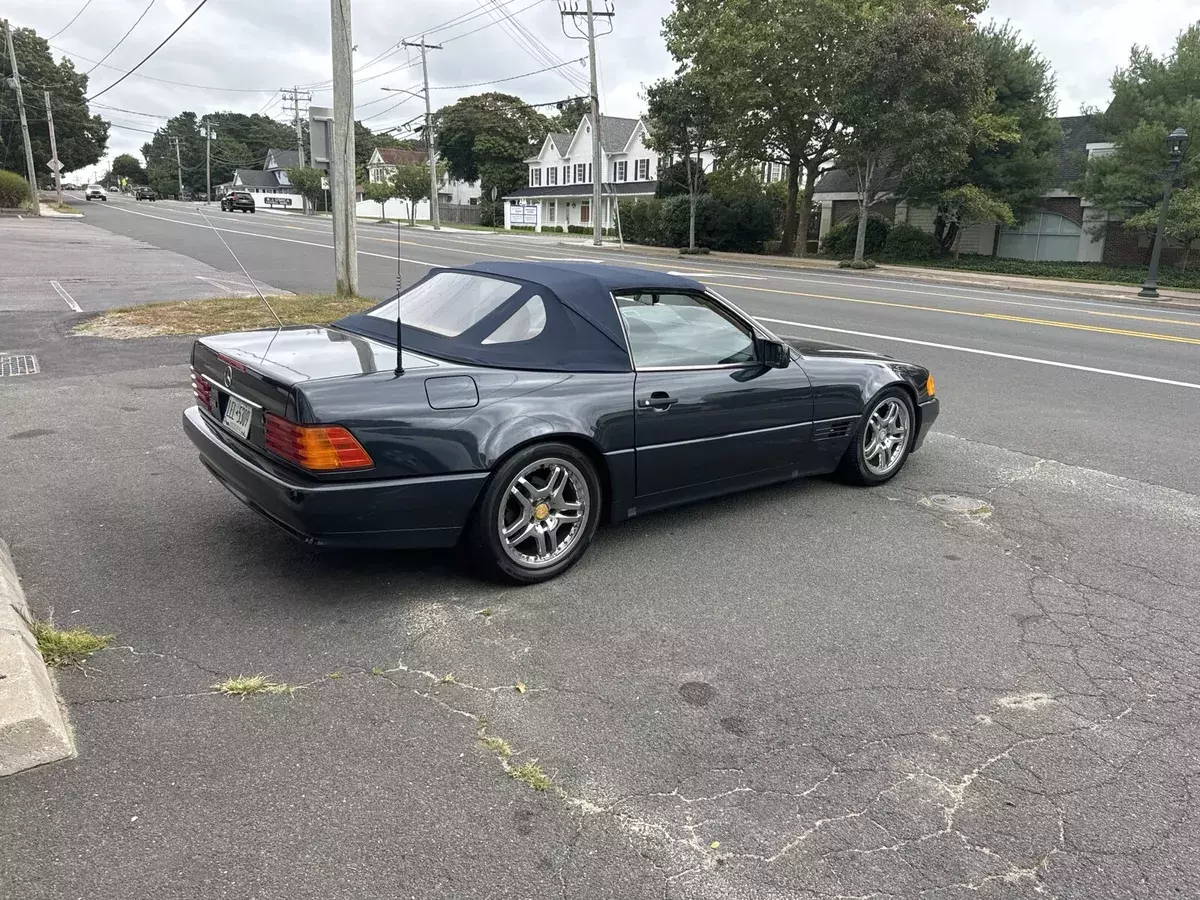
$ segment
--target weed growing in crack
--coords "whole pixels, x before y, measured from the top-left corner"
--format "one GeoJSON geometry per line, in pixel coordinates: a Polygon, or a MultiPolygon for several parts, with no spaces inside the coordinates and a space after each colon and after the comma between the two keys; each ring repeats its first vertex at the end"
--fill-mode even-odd
{"type": "Polygon", "coordinates": [[[489,606],[485,608],[478,611],[478,615],[479,615],[485,618],[490,618],[494,613],[493,608],[489,606]]]}
{"type": "Polygon", "coordinates": [[[440,684],[456,684],[457,680],[455,674],[452,672],[447,672],[440,680],[440,684]]]}
{"type": "Polygon", "coordinates": [[[477,739],[485,748],[494,753],[502,759],[507,759],[511,756],[513,751],[508,741],[501,737],[489,735],[482,735],[477,739]]]}
{"type": "Polygon", "coordinates": [[[384,670],[380,667],[376,666],[371,669],[371,674],[374,676],[384,676],[384,670]]]}
{"type": "Polygon", "coordinates": [[[213,690],[226,696],[235,696],[241,699],[258,694],[292,694],[296,687],[287,684],[274,682],[260,674],[253,676],[238,676],[230,678],[223,682],[212,685],[213,690]]]}
{"type": "Polygon", "coordinates": [[[536,762],[528,762],[519,766],[511,767],[507,770],[508,777],[526,784],[537,791],[544,792],[553,786],[550,779],[536,762]]]}
{"type": "Polygon", "coordinates": [[[519,694],[523,694],[527,692],[527,687],[524,682],[519,680],[514,686],[514,690],[519,694]]]}
{"type": "Polygon", "coordinates": [[[83,628],[59,629],[49,622],[34,620],[28,624],[43,660],[49,667],[63,667],[82,664],[94,653],[105,648],[113,639],[114,635],[96,635],[83,628]]]}

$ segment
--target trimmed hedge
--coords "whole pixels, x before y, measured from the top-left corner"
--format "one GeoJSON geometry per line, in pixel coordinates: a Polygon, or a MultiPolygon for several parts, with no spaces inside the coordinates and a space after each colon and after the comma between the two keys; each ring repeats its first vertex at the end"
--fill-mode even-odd
{"type": "MultiPolygon", "coordinates": [[[[1138,285],[1145,281],[1147,266],[1117,266],[1093,262],[1063,261],[1037,261],[1003,258],[963,253],[957,261],[950,257],[941,257],[922,261],[892,260],[888,262],[962,271],[1057,279],[1073,281],[1138,285]]],[[[1160,287],[1200,291],[1200,268],[1162,267],[1159,272],[1158,283],[1160,287]]]]}
{"type": "MultiPolygon", "coordinates": [[[[567,229],[569,233],[590,235],[594,233],[594,229],[592,225],[568,225],[567,229]]],[[[616,230],[612,228],[604,228],[601,235],[608,236],[616,236],[616,230]]]]}
{"type": "MultiPolygon", "coordinates": [[[[849,258],[854,256],[858,224],[858,215],[854,214],[829,230],[820,245],[820,253],[837,258],[849,258]]],[[[866,229],[864,256],[877,256],[884,247],[890,228],[886,220],[869,214],[866,229]]]]}
{"type": "Polygon", "coordinates": [[[928,260],[941,255],[941,246],[932,234],[912,225],[898,224],[889,231],[884,243],[882,255],[884,259],[891,259],[911,261],[928,260]]]}
{"type": "Polygon", "coordinates": [[[0,208],[19,208],[30,202],[30,195],[28,182],[21,176],[13,172],[5,170],[0,170],[0,208]]]}

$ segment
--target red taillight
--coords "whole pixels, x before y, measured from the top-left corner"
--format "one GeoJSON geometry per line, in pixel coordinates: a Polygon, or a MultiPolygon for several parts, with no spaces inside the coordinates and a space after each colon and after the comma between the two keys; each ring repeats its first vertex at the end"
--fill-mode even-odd
{"type": "Polygon", "coordinates": [[[340,426],[317,425],[313,426],[300,425],[270,413],[264,415],[265,429],[264,445],[269,452],[310,471],[329,471],[373,467],[372,459],[349,431],[340,426]]]}
{"type": "Polygon", "coordinates": [[[210,409],[211,387],[207,381],[198,373],[193,370],[191,376],[194,395],[199,406],[205,409],[210,409]]]}

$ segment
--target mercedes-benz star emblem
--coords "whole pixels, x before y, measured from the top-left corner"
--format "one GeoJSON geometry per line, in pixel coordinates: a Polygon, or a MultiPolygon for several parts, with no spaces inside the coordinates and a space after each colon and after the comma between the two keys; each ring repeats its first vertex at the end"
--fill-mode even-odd
{"type": "Polygon", "coordinates": [[[233,380],[233,370],[231,366],[227,366],[225,372],[224,379],[224,383],[227,388],[232,386],[233,380]]]}

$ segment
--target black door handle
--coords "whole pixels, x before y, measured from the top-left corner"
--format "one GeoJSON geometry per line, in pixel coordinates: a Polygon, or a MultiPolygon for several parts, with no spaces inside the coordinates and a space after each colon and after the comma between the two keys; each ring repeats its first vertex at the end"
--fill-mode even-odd
{"type": "Polygon", "coordinates": [[[678,402],[678,398],[672,397],[664,391],[655,391],[647,398],[638,399],[638,406],[641,408],[653,409],[664,411],[674,404],[678,402]]]}

